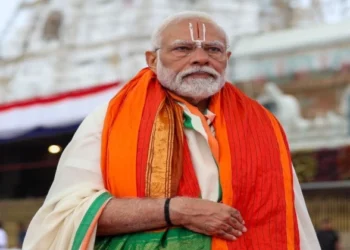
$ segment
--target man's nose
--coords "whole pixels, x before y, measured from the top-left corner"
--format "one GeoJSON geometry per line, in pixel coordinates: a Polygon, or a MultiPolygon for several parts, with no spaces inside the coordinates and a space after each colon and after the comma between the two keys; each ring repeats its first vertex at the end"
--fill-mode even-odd
{"type": "Polygon", "coordinates": [[[191,57],[191,64],[200,65],[208,65],[209,61],[209,56],[203,48],[197,48],[192,52],[191,57]]]}

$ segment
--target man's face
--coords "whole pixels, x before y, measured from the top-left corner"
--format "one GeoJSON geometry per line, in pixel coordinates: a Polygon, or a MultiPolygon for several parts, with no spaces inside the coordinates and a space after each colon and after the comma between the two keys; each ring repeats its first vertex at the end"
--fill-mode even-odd
{"type": "Polygon", "coordinates": [[[179,95],[196,103],[200,101],[208,98],[218,92],[223,86],[225,82],[225,71],[230,53],[226,51],[227,45],[225,42],[225,35],[214,25],[203,20],[197,19],[187,19],[171,25],[166,28],[162,34],[162,39],[160,47],[157,51],[157,57],[155,62],[155,66],[158,79],[163,86],[179,95]]]}

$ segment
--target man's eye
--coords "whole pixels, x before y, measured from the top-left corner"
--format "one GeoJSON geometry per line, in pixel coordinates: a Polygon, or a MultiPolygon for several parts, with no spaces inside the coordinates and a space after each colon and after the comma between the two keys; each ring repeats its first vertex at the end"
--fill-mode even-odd
{"type": "Polygon", "coordinates": [[[175,47],[174,50],[177,51],[190,51],[191,49],[191,47],[185,46],[177,46],[179,47],[175,47]]]}
{"type": "Polygon", "coordinates": [[[222,52],[222,49],[218,47],[208,47],[207,50],[209,52],[215,53],[222,52]]]}

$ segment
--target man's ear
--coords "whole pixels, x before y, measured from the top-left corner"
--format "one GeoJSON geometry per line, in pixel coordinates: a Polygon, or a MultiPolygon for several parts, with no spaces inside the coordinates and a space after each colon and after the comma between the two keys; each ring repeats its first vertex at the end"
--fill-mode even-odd
{"type": "Polygon", "coordinates": [[[229,60],[231,56],[231,52],[229,50],[227,53],[227,60],[229,60]]]}
{"type": "Polygon", "coordinates": [[[153,51],[146,51],[145,54],[146,61],[149,68],[155,73],[156,73],[157,63],[157,52],[153,51]]]}

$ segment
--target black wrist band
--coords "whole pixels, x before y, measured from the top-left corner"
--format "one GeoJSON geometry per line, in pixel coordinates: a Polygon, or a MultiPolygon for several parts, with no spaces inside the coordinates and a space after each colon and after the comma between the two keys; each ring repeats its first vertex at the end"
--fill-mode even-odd
{"type": "Polygon", "coordinates": [[[167,224],[168,227],[173,226],[173,225],[170,218],[170,214],[169,207],[171,198],[167,198],[164,205],[164,210],[165,220],[167,224]]]}

